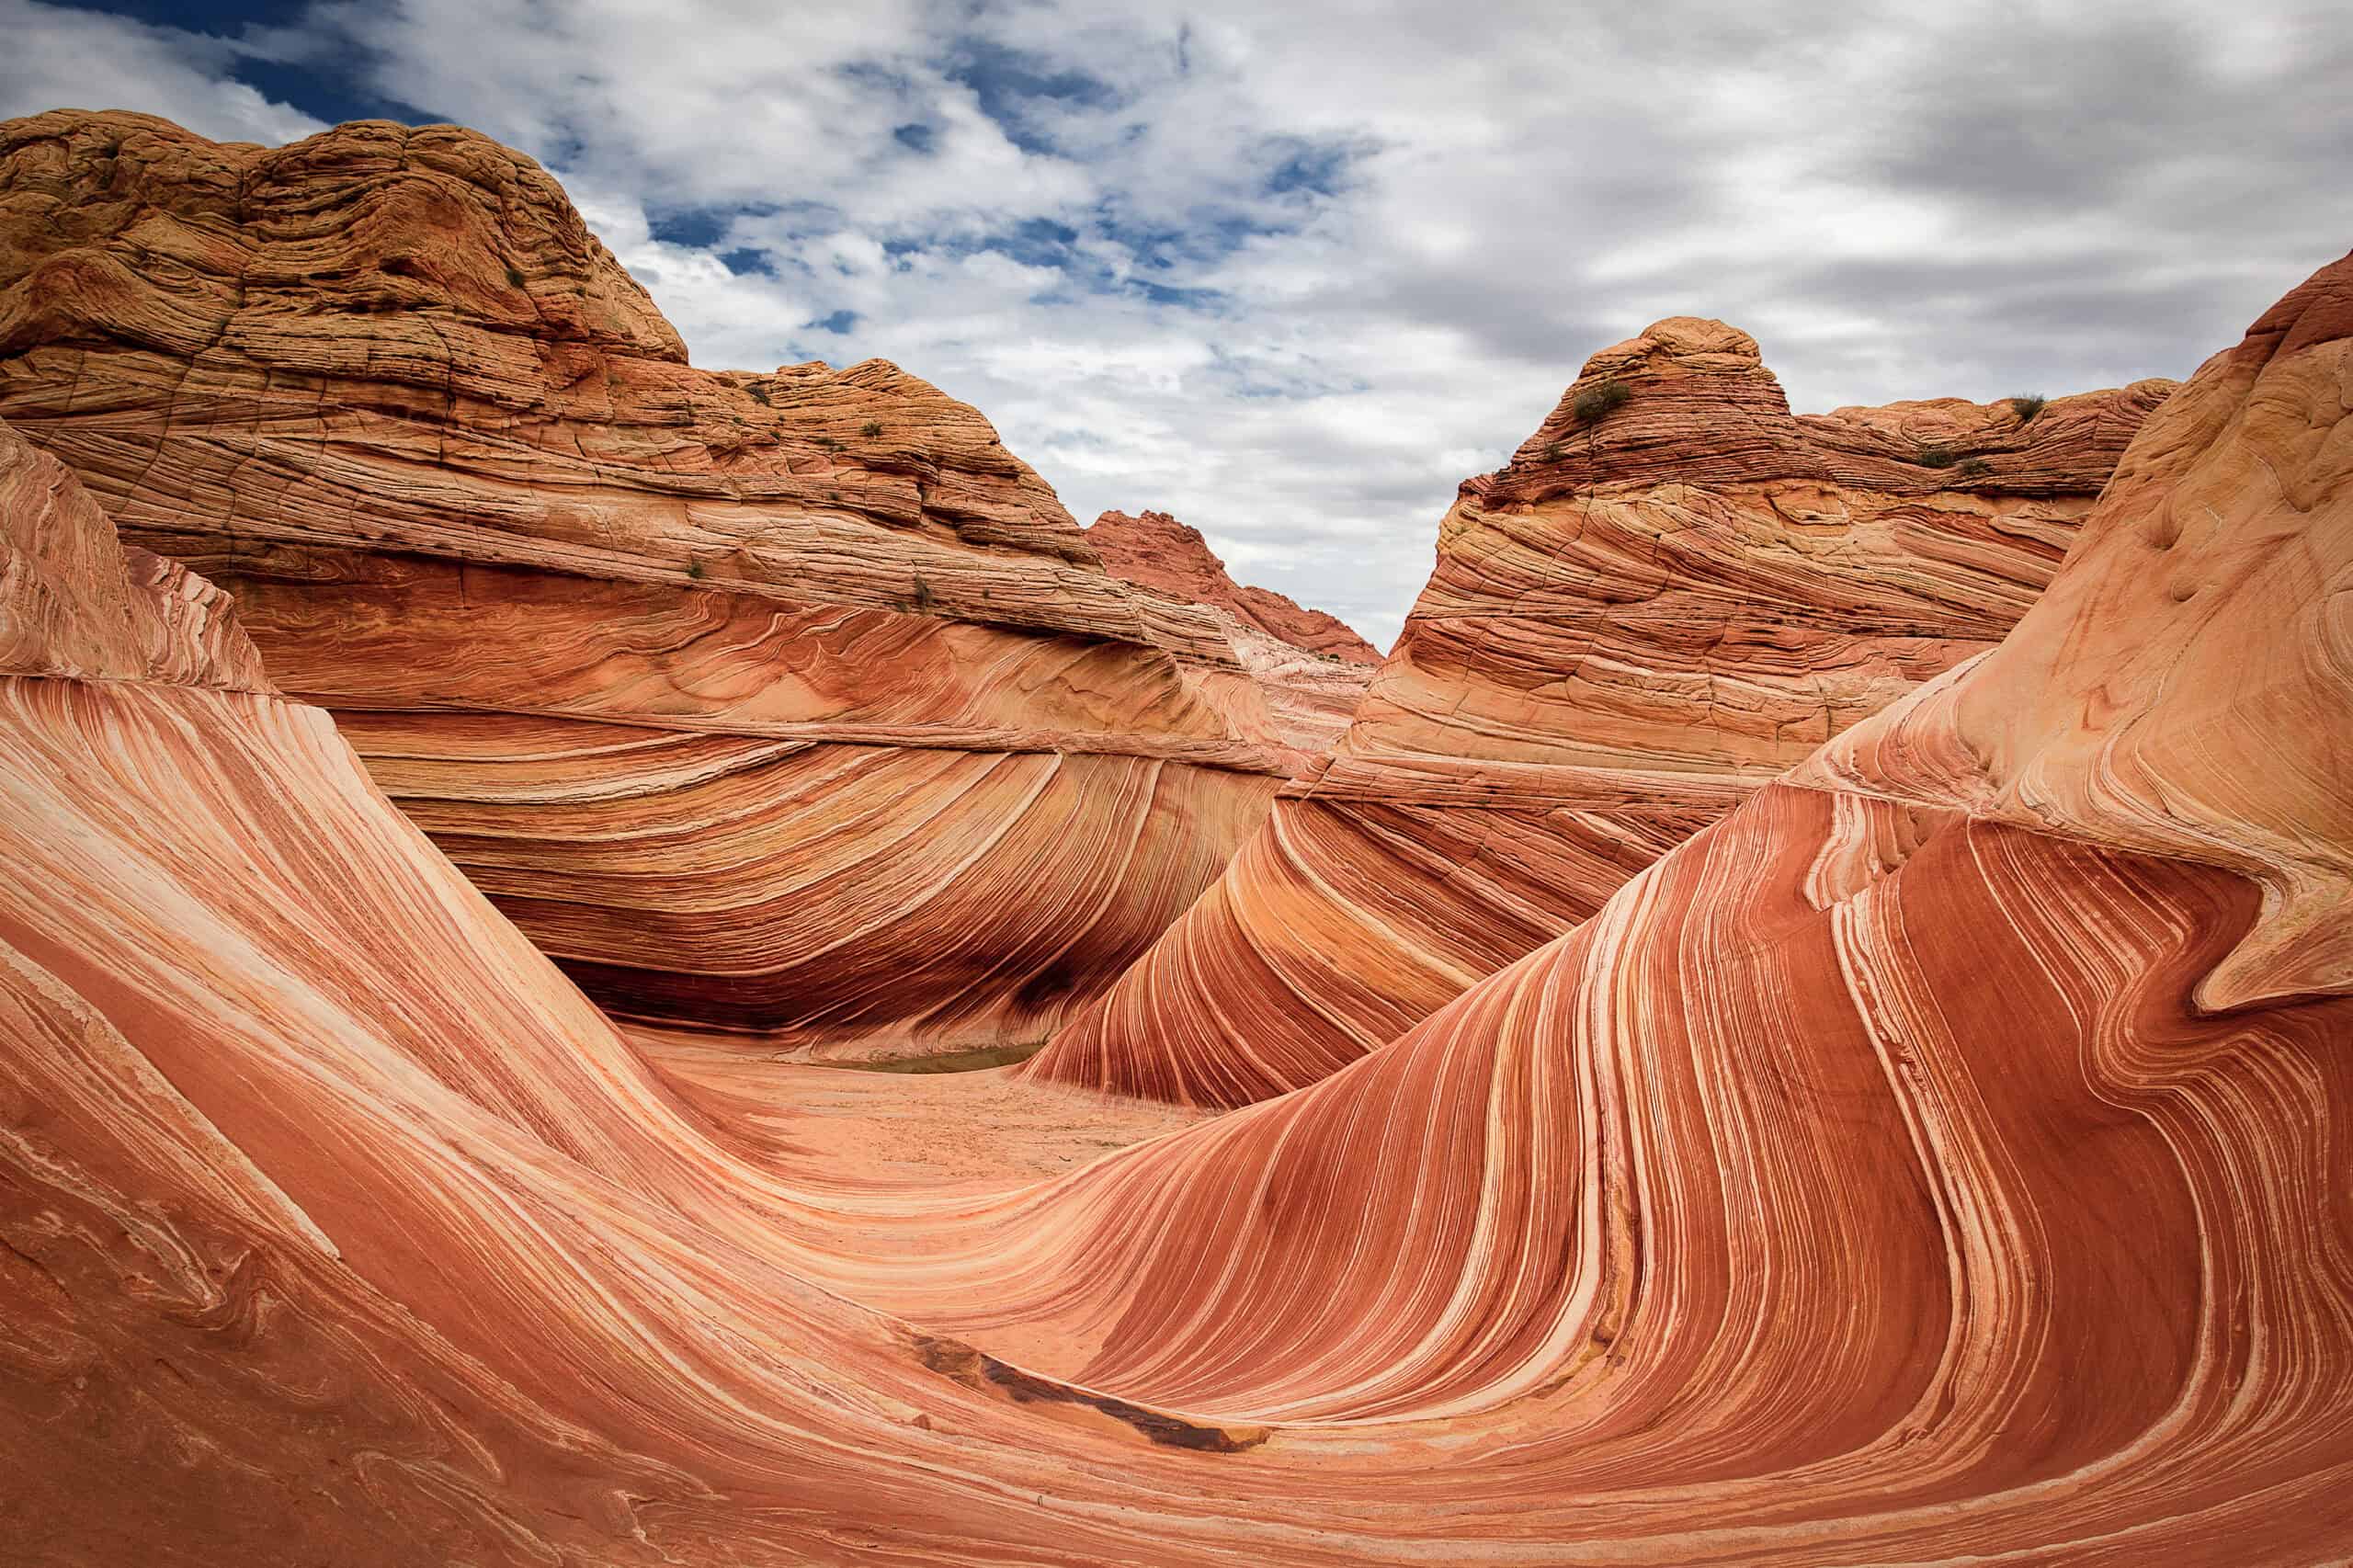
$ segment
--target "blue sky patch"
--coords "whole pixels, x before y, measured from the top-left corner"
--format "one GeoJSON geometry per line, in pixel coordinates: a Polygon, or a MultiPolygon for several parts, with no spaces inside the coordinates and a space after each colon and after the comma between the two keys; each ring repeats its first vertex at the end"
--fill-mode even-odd
{"type": "Polygon", "coordinates": [[[682,209],[657,214],[648,211],[649,228],[653,238],[663,243],[694,248],[709,248],[716,245],[725,235],[736,211],[723,209],[682,209]]]}
{"type": "Polygon", "coordinates": [[[1093,108],[1109,108],[1119,103],[1119,94],[1108,83],[1080,71],[1056,67],[1043,58],[982,37],[969,36],[954,40],[942,72],[947,79],[972,89],[980,108],[1017,147],[1032,153],[1053,153],[1062,151],[1040,127],[1040,106],[1093,108]]]}
{"type": "MultiPolygon", "coordinates": [[[[231,78],[328,124],[370,119],[391,119],[413,125],[436,122],[440,118],[417,106],[375,93],[356,80],[346,55],[276,60],[241,51],[229,71],[231,78]]],[[[181,29],[236,42],[254,28],[291,28],[311,7],[308,0],[91,0],[71,8],[128,18],[151,26],[181,29]]],[[[127,103],[104,106],[136,108],[143,106],[127,103]]]]}

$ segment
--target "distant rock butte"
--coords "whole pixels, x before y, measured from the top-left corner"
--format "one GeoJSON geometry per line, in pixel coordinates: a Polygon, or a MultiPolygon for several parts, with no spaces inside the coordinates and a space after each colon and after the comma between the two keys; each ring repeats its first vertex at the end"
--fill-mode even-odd
{"type": "Polygon", "coordinates": [[[230,592],[276,683],[329,709],[383,788],[547,951],[617,1013],[770,1033],[786,1048],[884,1050],[1037,1040],[1111,979],[1202,889],[1262,815],[1274,788],[1335,735],[1354,699],[1223,610],[1137,590],[1104,571],[1086,534],[977,413],[883,361],[717,374],[689,368],[678,337],[537,164],[468,131],[359,121],[279,149],[215,144],[148,116],[59,112],[0,125],[0,416],[74,469],[135,544],[189,566],[230,592]]]}
{"type": "Polygon", "coordinates": [[[1217,606],[1271,636],[1311,651],[1368,665],[1380,663],[1379,651],[1337,618],[1323,610],[1302,608],[1286,596],[1264,588],[1235,584],[1199,531],[1165,513],[1148,510],[1137,515],[1108,510],[1086,530],[1087,540],[1111,573],[1128,581],[1196,603],[1217,606]]]}
{"type": "Polygon", "coordinates": [[[1233,584],[1199,533],[1165,514],[1147,511],[1139,517],[1106,511],[1086,533],[1109,572],[1154,595],[1219,609],[1239,622],[1231,638],[1292,744],[1315,753],[1328,751],[1347,728],[1373,673],[1379,655],[1343,623],[1324,612],[1303,609],[1283,596],[1233,584]]]}
{"type": "Polygon", "coordinates": [[[1504,471],[1467,481],[1440,528],[1437,567],[1338,747],[1294,781],[1222,876],[1128,975],[1030,1062],[1033,1075],[1192,1104],[1234,1107],[1309,1084],[1393,1038],[1481,979],[1593,915],[1625,880],[1836,733],[1995,642],[2036,599],[2130,439],[2174,385],[2162,380],[2051,401],[2037,412],[1947,399],[1794,416],[1752,337],[1719,322],[1674,317],[1597,354],[1504,471]]]}

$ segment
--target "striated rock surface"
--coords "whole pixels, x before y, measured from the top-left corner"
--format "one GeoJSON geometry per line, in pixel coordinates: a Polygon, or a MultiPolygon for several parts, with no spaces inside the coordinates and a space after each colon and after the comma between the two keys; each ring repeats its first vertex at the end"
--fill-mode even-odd
{"type": "MultiPolygon", "coordinates": [[[[0,1437],[10,1561],[30,1564],[802,1562],[894,1552],[933,1562],[1012,1555],[1039,1532],[1034,1496],[1079,1491],[1144,1445],[1134,1426],[1098,1416],[1100,1431],[936,1371],[908,1329],[811,1282],[839,1279],[872,1218],[823,1206],[735,1157],[584,998],[375,788],[325,712],[271,693],[217,592],[136,550],[127,551],[72,476],[0,426],[0,1437]],[[992,1452],[980,1469],[958,1455],[986,1432],[992,1452]]],[[[1072,1521],[1039,1562],[1117,1561],[1130,1532],[1072,1521]]]]}
{"type": "Polygon", "coordinates": [[[1108,510],[1087,529],[1086,538],[1109,571],[1127,581],[1192,602],[1217,606],[1270,637],[1338,659],[1370,666],[1380,662],[1380,653],[1341,620],[1324,611],[1302,608],[1287,597],[1260,587],[1236,585],[1199,530],[1165,513],[1147,510],[1136,516],[1108,510]]]}
{"type": "Polygon", "coordinates": [[[1945,399],[1795,417],[1750,336],[1721,323],[1675,317],[1595,356],[1552,415],[1501,472],[1469,480],[1441,527],[1436,570],[1335,755],[1294,781],[1219,881],[1115,988],[1061,1033],[1030,1066],[1040,1076],[1161,1099],[1230,1108],[1302,1086],[1387,1041],[1485,975],[1591,915],[1625,880],[1837,733],[1998,640],[2040,592],[2128,441],[2173,385],[2160,381],[2052,401],[2037,412],[1945,399]]]}
{"type": "Polygon", "coordinates": [[[1848,731],[1622,887],[1591,920],[1478,984],[1387,1048],[1309,1088],[1108,1160],[1030,1205],[1024,1225],[1074,1227],[1052,1261],[1009,1272],[961,1326],[986,1345],[1004,1335],[1090,1386],[1224,1420],[1422,1435],[1445,1450],[1427,1491],[1478,1497],[1520,1544],[1557,1539],[1559,1560],[1670,1563],[2015,1562],[2322,1562],[2353,1541],[2353,1508],[2331,1491],[2353,1473],[2353,1215],[2341,1125],[2353,1098],[2353,256],[2293,293],[2147,421],[2055,580],[2002,643],[1848,731]]]}
{"type": "Polygon", "coordinates": [[[147,116],[60,112],[0,126],[0,416],[74,470],[133,542],[196,570],[233,595],[277,685],[331,710],[386,790],[564,968],[616,1012],[775,1034],[782,1045],[882,1050],[1036,1040],[1125,967],[1206,885],[1262,815],[1274,788],[1336,732],[1342,699],[1222,611],[1140,591],[1104,572],[1084,532],[977,413],[883,361],[719,374],[693,369],[668,324],[535,163],[467,131],[361,121],[281,149],[215,144],[147,116]]]}
{"type": "Polygon", "coordinates": [[[653,1070],[378,793],[323,713],[249,687],[250,657],[201,587],[108,572],[97,511],[0,437],[0,1415],[13,1552],[28,1562],[1204,1563],[1511,1562],[1782,1567],[2004,1562],[2290,1568],[2338,1560],[2353,1537],[2352,988],[2340,915],[2353,893],[2353,256],[2290,296],[2148,421],[2056,579],[2002,645],[1868,719],[1623,885],[1595,917],[1479,983],[1391,1045],[1303,1091],[1176,1131],[1045,1184],[925,1196],[771,1144],[761,1161],[653,1070]]]}

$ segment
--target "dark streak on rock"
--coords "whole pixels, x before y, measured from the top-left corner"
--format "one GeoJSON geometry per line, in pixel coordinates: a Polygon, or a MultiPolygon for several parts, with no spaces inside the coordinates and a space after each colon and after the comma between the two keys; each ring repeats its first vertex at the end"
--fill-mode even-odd
{"type": "Polygon", "coordinates": [[[1231,1428],[1201,1425],[1113,1397],[1097,1394],[1021,1370],[956,1339],[913,1333],[912,1346],[926,1368],[975,1390],[1000,1390],[1017,1403],[1065,1403],[1091,1407],[1130,1425],[1156,1445],[1211,1453],[1238,1453],[1260,1446],[1272,1434],[1265,1427],[1231,1428]]]}

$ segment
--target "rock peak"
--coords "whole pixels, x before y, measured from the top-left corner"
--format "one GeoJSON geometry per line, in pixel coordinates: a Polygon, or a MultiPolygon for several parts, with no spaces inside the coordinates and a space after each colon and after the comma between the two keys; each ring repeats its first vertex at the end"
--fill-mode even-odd
{"type": "Polygon", "coordinates": [[[1796,415],[1753,335],[1715,319],[1676,315],[1592,355],[1549,416],[1502,471],[1465,481],[1461,492],[1491,506],[1532,504],[1597,485],[1677,481],[1710,484],[1801,479],[1899,495],[1952,491],[2050,497],[2097,490],[2142,420],[2176,385],[2156,378],[2124,388],[2049,400],[2029,415],[2007,398],[1983,404],[1949,398],[1838,410],[1828,415],[1796,415]]]}
{"type": "Polygon", "coordinates": [[[1599,351],[1589,360],[1579,381],[1622,372],[1637,364],[1645,368],[1661,363],[1707,370],[1733,370],[1761,367],[1761,353],[1754,336],[1718,319],[1691,316],[1673,316],[1655,322],[1635,337],[1599,351]]]}

